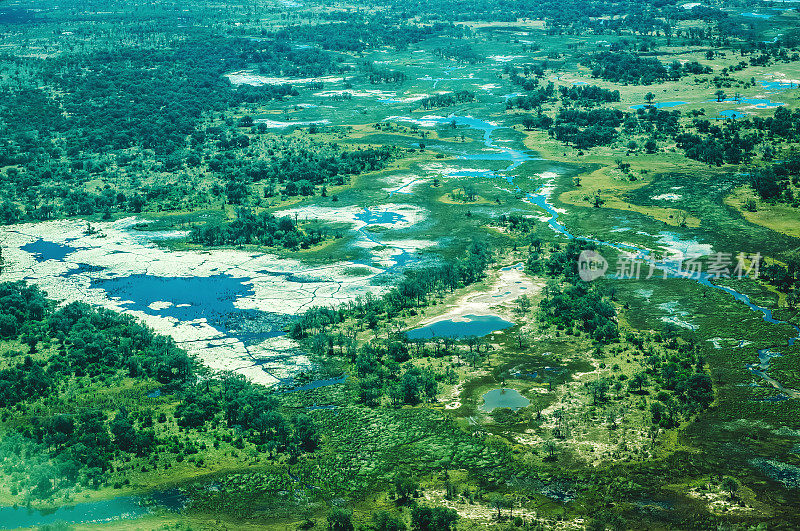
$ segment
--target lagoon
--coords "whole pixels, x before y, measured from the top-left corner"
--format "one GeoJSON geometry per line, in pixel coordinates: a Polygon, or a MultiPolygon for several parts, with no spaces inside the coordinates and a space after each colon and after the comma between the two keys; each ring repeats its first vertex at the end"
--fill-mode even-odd
{"type": "Polygon", "coordinates": [[[491,413],[494,409],[503,408],[508,408],[514,410],[526,407],[530,404],[530,400],[525,397],[514,389],[495,389],[488,392],[483,395],[484,404],[480,408],[483,412],[491,413]]]}
{"type": "Polygon", "coordinates": [[[474,336],[481,337],[487,335],[492,332],[505,329],[515,325],[495,315],[485,315],[481,316],[473,315],[466,315],[458,321],[454,320],[444,320],[435,322],[423,327],[406,332],[408,339],[423,339],[437,337],[463,338],[474,336]]]}

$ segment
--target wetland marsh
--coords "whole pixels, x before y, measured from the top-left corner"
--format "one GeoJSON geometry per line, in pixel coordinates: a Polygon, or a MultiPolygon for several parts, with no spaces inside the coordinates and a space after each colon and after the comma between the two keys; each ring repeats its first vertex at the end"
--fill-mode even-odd
{"type": "Polygon", "coordinates": [[[735,529],[796,527],[800,432],[800,331],[796,291],[800,278],[799,56],[795,6],[652,4],[474,2],[352,4],[280,1],[196,3],[179,13],[162,1],[132,8],[111,0],[93,0],[79,7],[22,2],[1,12],[0,107],[0,528],[395,529],[735,529]]]}

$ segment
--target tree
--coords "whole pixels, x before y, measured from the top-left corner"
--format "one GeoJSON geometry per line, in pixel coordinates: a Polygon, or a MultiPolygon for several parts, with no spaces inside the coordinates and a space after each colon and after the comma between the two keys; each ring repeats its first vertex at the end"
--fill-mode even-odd
{"type": "Polygon", "coordinates": [[[724,491],[728,493],[730,499],[733,500],[739,487],[739,485],[736,479],[731,477],[725,477],[722,482],[721,487],[724,491]]]}
{"type": "Polygon", "coordinates": [[[653,102],[655,99],[655,94],[652,92],[648,92],[644,97],[647,106],[652,106],[653,102]]]}
{"type": "Polygon", "coordinates": [[[377,376],[373,375],[367,375],[359,381],[358,392],[359,401],[369,407],[375,407],[380,403],[381,391],[381,385],[377,376]]]}
{"type": "Polygon", "coordinates": [[[416,505],[412,510],[411,523],[412,521],[412,528],[416,531],[449,531],[452,529],[459,517],[455,510],[444,507],[429,507],[420,505],[416,505]]]}
{"type": "Polygon", "coordinates": [[[554,440],[548,439],[544,444],[545,449],[548,455],[545,460],[551,461],[555,460],[555,455],[557,450],[557,446],[554,440]]]}
{"type": "Polygon", "coordinates": [[[352,522],[352,512],[342,508],[336,508],[332,509],[327,518],[328,530],[331,531],[354,531],[354,526],[352,522]]]}
{"type": "Polygon", "coordinates": [[[524,314],[528,313],[532,306],[531,298],[527,295],[523,295],[515,300],[516,305],[516,309],[519,313],[524,314]]]}
{"type": "Polygon", "coordinates": [[[632,390],[639,391],[648,383],[648,379],[646,373],[643,371],[639,371],[633,375],[628,383],[628,387],[632,390]]]}
{"type": "Polygon", "coordinates": [[[726,95],[724,91],[720,89],[715,92],[715,94],[717,102],[723,102],[725,99],[726,95]]]}
{"type": "Polygon", "coordinates": [[[593,404],[596,405],[601,402],[605,402],[607,398],[607,393],[610,388],[610,381],[606,378],[600,378],[600,379],[591,381],[586,384],[587,389],[593,400],[593,404]]]}
{"type": "Polygon", "coordinates": [[[372,515],[372,520],[375,531],[406,531],[407,528],[405,523],[399,518],[392,515],[386,511],[381,511],[372,515]]]}
{"type": "Polygon", "coordinates": [[[502,516],[500,511],[504,508],[510,507],[510,500],[504,496],[497,493],[493,493],[490,497],[490,504],[493,508],[497,510],[497,519],[500,520],[502,516]]]}
{"type": "Polygon", "coordinates": [[[529,115],[526,114],[522,119],[522,124],[525,129],[529,131],[533,129],[536,125],[537,121],[535,120],[533,116],[529,115]]]}
{"type": "Polygon", "coordinates": [[[404,475],[400,475],[395,478],[394,483],[397,505],[404,505],[410,502],[413,497],[418,494],[419,484],[409,476],[404,475]]]}

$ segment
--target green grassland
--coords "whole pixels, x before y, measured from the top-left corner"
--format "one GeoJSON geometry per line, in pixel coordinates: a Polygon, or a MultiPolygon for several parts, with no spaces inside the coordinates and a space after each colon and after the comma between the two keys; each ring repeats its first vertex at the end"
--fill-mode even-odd
{"type": "MultiPolygon", "coordinates": [[[[120,149],[68,150],[70,130],[38,128],[29,150],[60,148],[37,162],[3,158],[5,223],[79,217],[95,222],[136,216],[146,232],[232,224],[241,209],[281,217],[293,208],[319,209],[410,205],[424,212],[424,219],[407,229],[364,228],[382,241],[427,240],[437,244],[416,253],[414,268],[456,263],[477,242],[494,253],[484,276],[395,311],[353,311],[300,339],[315,368],[296,383],[348,374],[344,383],[303,391],[268,394],[281,417],[308,416],[318,435],[318,446],[306,452],[254,442],[218,410],[198,426],[181,426],[178,409],[193,399],[180,388],[149,398],[161,384],[152,377],[133,376],[122,368],[102,375],[65,377],[52,393],[0,408],[0,435],[6,440],[47,418],[95,409],[113,420],[124,410],[133,418],[149,418],[157,446],[144,456],[117,450],[95,482],[54,481],[52,492],[43,493],[25,480],[26,467],[40,469],[52,458],[47,447],[0,471],[2,503],[50,507],[178,487],[191,501],[181,513],[162,511],[137,520],[67,526],[76,529],[326,529],[333,509],[345,508],[357,528],[377,529],[372,517],[382,510],[410,527],[415,506],[448,507],[459,514],[457,529],[573,527],[679,529],[794,527],[799,523],[796,476],[776,474],[773,461],[797,471],[800,404],[749,370],[763,348],[781,352],[769,362],[768,376],[791,390],[800,389],[800,346],[786,343],[798,333],[788,324],[771,324],[725,292],[684,279],[601,279],[589,291],[613,309],[618,340],[598,341],[579,318],[565,324],[543,310],[553,294],[571,289],[569,271],[547,272],[546,263],[567,250],[567,239],[538,219],[546,213],[524,197],[552,180],[551,200],[571,234],[655,249],[675,240],[726,253],[761,253],[767,264],[789,264],[800,243],[800,216],[792,202],[761,198],[750,184],[749,173],[796,155],[796,141],[764,133],[749,163],[716,165],[691,159],[670,134],[618,127],[613,141],[587,148],[560,141],[543,129],[526,129],[522,121],[539,111],[506,108],[503,95],[523,92],[504,67],[547,63],[538,86],[571,87],[576,81],[619,92],[619,100],[597,106],[630,114],[652,92],[655,104],[680,100],[678,126],[693,132],[695,118],[716,122],[720,110],[735,108],[761,118],[772,118],[776,109],[712,101],[717,90],[781,102],[796,113],[800,88],[767,94],[758,81],[800,78],[796,46],[767,65],[748,62],[757,52],[741,46],[777,38],[797,25],[798,13],[790,8],[767,20],[745,19],[742,32],[723,35],[711,19],[673,20],[669,38],[661,31],[574,29],[554,35],[552,20],[460,20],[458,39],[450,28],[402,45],[361,40],[359,47],[327,50],[348,80],[293,85],[297,94],[232,103],[218,95],[240,90],[219,86],[204,102],[178,148],[168,152],[136,143],[120,149]],[[451,311],[469,297],[490,292],[500,268],[525,262],[524,279],[533,285],[526,303],[507,301],[490,308],[515,325],[476,341],[409,343],[405,360],[388,354],[403,332],[451,311]],[[631,51],[666,63],[694,61],[714,71],[643,85],[598,78],[581,60],[610,48],[631,51]],[[421,119],[429,115],[474,117],[506,126],[493,132],[495,145],[528,150],[534,157],[515,168],[512,183],[479,172],[506,168],[505,161],[464,159],[484,148],[482,131],[462,126],[418,126],[397,117],[421,119]],[[340,159],[374,148],[391,154],[374,166],[297,179],[281,172],[247,173],[254,167],[293,159],[301,150],[309,160],[340,159]],[[527,408],[482,411],[483,394],[497,388],[515,389],[532,402],[527,408]],[[407,374],[435,379],[434,393],[406,401],[391,394],[407,374]],[[672,380],[674,371],[712,382],[711,394],[694,401],[672,380]],[[470,90],[475,100],[425,109],[416,97],[470,90]],[[371,83],[366,65],[405,73],[401,82],[371,83]],[[514,231],[498,224],[502,214],[533,218],[529,231],[514,231]],[[457,42],[481,59],[475,62],[447,57],[457,42]],[[375,377],[384,385],[372,404],[361,398],[375,377]],[[258,128],[259,119],[302,123],[284,128],[258,128]],[[292,193],[287,184],[311,179],[310,194],[292,193]],[[402,482],[413,483],[413,494],[402,496],[402,482]],[[376,355],[367,371],[359,355],[376,355]],[[409,193],[389,192],[413,180],[409,193]],[[735,495],[726,490],[725,479],[735,478],[735,495]],[[689,38],[692,30],[708,30],[708,36],[689,38]],[[37,218],[44,204],[54,210],[37,218]]],[[[47,62],[69,54],[85,58],[122,46],[163,51],[201,37],[272,39],[278,30],[327,24],[325,16],[379,16],[393,6],[308,2],[293,8],[267,1],[191,5],[184,21],[165,4],[125,6],[99,1],[61,11],[50,10],[2,34],[0,85],[11,96],[20,87],[38,88],[56,103],[61,89],[47,62]],[[138,18],[150,20],[148,27],[127,31],[138,18]]],[[[367,276],[373,258],[349,223],[312,218],[295,222],[298,233],[325,235],[307,248],[250,242],[219,245],[323,264],[351,260],[350,275],[367,276]]],[[[792,292],[770,278],[720,280],[785,322],[800,323],[792,292]]],[[[59,338],[46,336],[34,350],[20,336],[0,341],[0,370],[59,359],[59,338]]],[[[438,18],[417,7],[404,23],[423,29],[438,18]]],[[[209,246],[186,239],[159,243],[167,250],[203,250],[209,246]]],[[[236,60],[230,70],[267,70],[266,62],[236,60]]],[[[540,105],[542,115],[555,116],[564,103],[557,97],[540,105]]],[[[21,137],[6,117],[2,134],[21,146],[21,137]]],[[[753,6],[724,5],[733,20],[753,6]]],[[[224,45],[213,41],[209,51],[226,58],[224,45]]],[[[601,246],[613,267],[620,252],[601,246]]],[[[288,78],[339,76],[329,70],[288,78]]],[[[400,283],[406,276],[396,271],[382,283],[400,283]]],[[[189,70],[166,70],[178,79],[189,70]]],[[[289,39],[290,46],[317,45],[289,39]]]]}

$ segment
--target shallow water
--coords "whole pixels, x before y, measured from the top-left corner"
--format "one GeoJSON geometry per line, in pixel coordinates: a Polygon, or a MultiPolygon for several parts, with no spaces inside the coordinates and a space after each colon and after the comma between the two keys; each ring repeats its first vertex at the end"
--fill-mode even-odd
{"type": "MultiPolygon", "coordinates": [[[[773,102],[769,99],[759,98],[739,97],[738,99],[730,98],[723,100],[723,103],[737,103],[755,106],[757,108],[774,108],[785,105],[785,103],[779,102],[773,102]]],[[[717,102],[717,100],[710,100],[707,102],[717,102]]]]}
{"type": "Polygon", "coordinates": [[[718,115],[720,115],[725,119],[734,119],[742,118],[750,113],[748,113],[732,109],[727,110],[719,111],[718,115]]]}
{"type": "Polygon", "coordinates": [[[742,13],[741,16],[749,18],[768,19],[772,17],[774,15],[757,13],[748,12],[746,13],[742,13]]]}
{"type": "MultiPolygon", "coordinates": [[[[347,380],[348,376],[349,375],[345,374],[340,377],[318,380],[284,391],[287,393],[310,390],[343,383],[347,380]]],[[[316,407],[316,409],[328,408],[327,407],[316,407]]]]}
{"type": "Polygon", "coordinates": [[[368,224],[393,224],[406,219],[404,215],[388,210],[383,210],[383,211],[364,208],[365,209],[354,217],[356,219],[368,224]]]}
{"type": "Polygon", "coordinates": [[[92,280],[92,287],[103,289],[110,298],[119,298],[121,306],[159,317],[170,317],[183,322],[204,319],[211,324],[216,325],[226,331],[240,331],[236,336],[244,336],[249,340],[258,340],[285,335],[281,328],[285,323],[285,318],[271,318],[269,313],[256,310],[243,310],[235,307],[235,300],[256,295],[246,279],[239,279],[226,275],[218,275],[206,277],[163,277],[145,274],[136,274],[131,276],[100,280],[92,280]],[[256,322],[256,326],[248,326],[248,322],[256,322]]]}
{"type": "Polygon", "coordinates": [[[798,88],[798,83],[794,82],[778,80],[770,81],[761,80],[760,83],[764,89],[770,92],[775,91],[781,91],[793,88],[798,88]]]}
{"type": "Polygon", "coordinates": [[[55,242],[39,239],[31,243],[22,246],[21,249],[33,255],[38,262],[43,262],[49,260],[54,260],[61,261],[68,255],[78,249],[65,244],[60,244],[55,242]]]}
{"type": "Polygon", "coordinates": [[[187,500],[179,491],[173,489],[166,491],[155,493],[148,497],[132,496],[121,496],[107,500],[81,503],[49,510],[40,510],[23,507],[16,507],[4,506],[0,507],[0,529],[10,529],[34,527],[63,522],[71,524],[92,523],[99,523],[138,518],[151,513],[153,509],[161,508],[172,511],[179,511],[183,508],[187,500]]]}
{"type": "Polygon", "coordinates": [[[502,330],[513,326],[514,324],[495,315],[486,315],[482,316],[470,315],[463,316],[464,321],[443,320],[432,323],[429,325],[409,331],[406,334],[409,339],[421,339],[437,337],[441,337],[462,338],[474,336],[481,337],[487,335],[492,332],[502,330]]]}
{"type": "Polygon", "coordinates": [[[502,389],[495,389],[488,392],[483,395],[484,402],[480,407],[481,410],[489,413],[498,408],[507,408],[515,410],[526,407],[530,404],[530,400],[523,396],[516,389],[510,389],[504,388],[502,389]]]}

